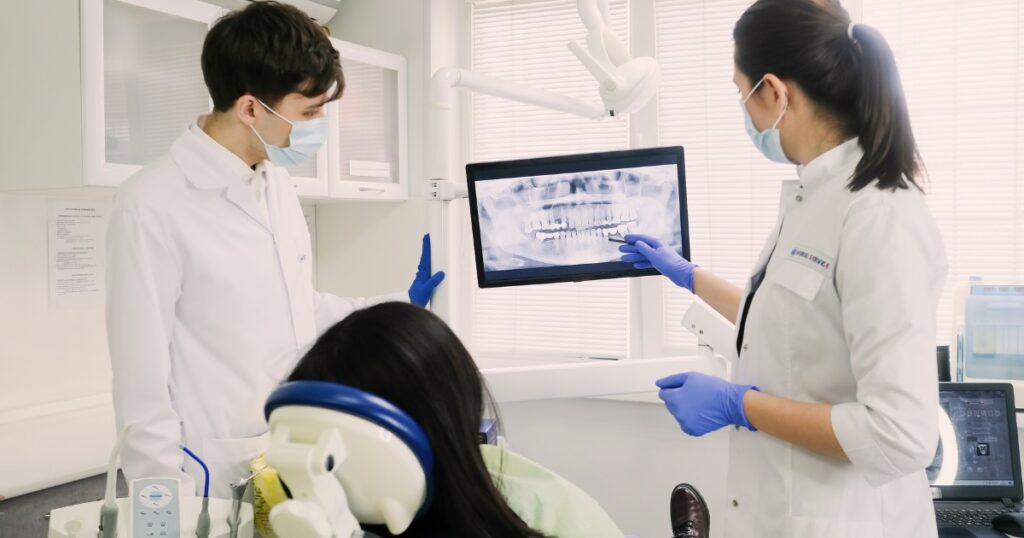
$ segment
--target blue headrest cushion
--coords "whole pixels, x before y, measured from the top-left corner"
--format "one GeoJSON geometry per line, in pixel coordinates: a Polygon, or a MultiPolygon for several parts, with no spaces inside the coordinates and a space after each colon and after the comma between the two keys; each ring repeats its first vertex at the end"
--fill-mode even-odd
{"type": "Polygon", "coordinates": [[[406,413],[388,401],[373,394],[353,387],[325,381],[294,381],[285,383],[272,392],[265,405],[265,416],[268,420],[275,409],[285,406],[308,406],[337,411],[367,420],[389,431],[404,442],[417,458],[424,472],[427,492],[425,501],[417,514],[417,518],[424,513],[430,505],[434,494],[433,455],[428,438],[422,427],[406,413]]]}

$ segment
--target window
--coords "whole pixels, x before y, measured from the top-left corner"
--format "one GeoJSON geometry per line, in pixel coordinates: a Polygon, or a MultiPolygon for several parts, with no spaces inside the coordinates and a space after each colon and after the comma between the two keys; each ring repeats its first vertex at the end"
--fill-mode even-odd
{"type": "MultiPolygon", "coordinates": [[[[1024,275],[1024,182],[1024,94],[1019,89],[1024,76],[1024,4],[1016,0],[996,0],[980,3],[946,0],[861,0],[851,15],[881,30],[895,51],[916,135],[928,174],[928,202],[944,238],[951,268],[938,313],[938,344],[952,341],[953,290],[974,274],[991,283],[1020,283],[1024,275]]],[[[687,149],[687,177],[693,259],[737,284],[742,286],[776,216],[779,180],[796,178],[792,167],[775,165],[762,158],[751,146],[742,129],[742,117],[732,83],[732,26],[750,2],[746,0],[657,0],[657,45],[663,76],[659,105],[661,144],[683,144],[687,149]]],[[[693,341],[678,327],[678,320],[690,303],[690,296],[665,282],[665,341],[672,347],[693,341]]]]}
{"type": "MultiPolygon", "coordinates": [[[[854,18],[881,29],[895,51],[921,152],[928,172],[928,202],[943,234],[951,269],[938,314],[938,343],[949,343],[952,334],[953,290],[974,274],[996,283],[1022,283],[1024,270],[1024,93],[1020,89],[1024,76],[1024,4],[1018,0],[993,0],[982,3],[954,0],[850,0],[854,18]]],[[[633,21],[632,28],[651,28],[662,74],[657,127],[661,145],[681,145],[685,148],[691,245],[694,261],[742,287],[777,217],[780,181],[797,178],[793,166],[773,164],[755,151],[744,131],[739,96],[733,83],[733,25],[752,0],[654,0],[655,16],[651,21],[633,21]]],[[[475,346],[494,350],[555,350],[567,353],[623,356],[627,349],[629,314],[629,287],[624,279],[585,284],[474,292],[473,339],[475,346]]],[[[596,101],[593,82],[564,46],[569,39],[582,40],[584,33],[572,0],[476,1],[472,18],[472,63],[477,71],[596,101]]],[[[622,121],[592,122],[477,95],[472,99],[472,160],[499,159],[627,147],[627,124],[622,121]]],[[[695,341],[678,323],[693,298],[664,279],[652,302],[645,287],[639,303],[660,304],[654,338],[664,342],[664,351],[686,352],[695,341]]],[[[627,0],[611,1],[611,15],[617,35],[625,37],[629,8],[627,0]]]]}
{"type": "Polygon", "coordinates": [[[950,271],[938,313],[938,342],[949,343],[952,338],[953,290],[973,275],[981,276],[986,282],[1019,284],[1024,278],[1024,128],[1024,39],[1024,5],[1018,0],[991,0],[981,3],[952,0],[863,0],[863,21],[881,30],[894,50],[907,96],[914,130],[928,173],[929,204],[944,238],[950,271]]]}
{"type": "MultiPolygon", "coordinates": [[[[685,148],[687,193],[692,257],[697,263],[739,286],[743,286],[766,238],[776,221],[781,180],[795,179],[793,167],[770,162],[756,151],[745,132],[739,94],[733,82],[733,52],[732,29],[737,19],[750,4],[750,0],[657,0],[656,5],[656,45],[662,76],[659,98],[659,133],[661,145],[681,145],[685,148]]],[[[666,280],[662,284],[664,292],[664,338],[667,349],[679,349],[696,343],[694,337],[680,326],[679,321],[692,301],[692,295],[666,280]]]]}
{"type": "MultiPolygon", "coordinates": [[[[473,290],[470,341],[475,352],[510,353],[540,353],[556,356],[626,357],[628,346],[628,281],[620,279],[590,282],[473,290]]],[[[478,1],[473,4],[471,19],[471,68],[477,72],[587,100],[598,101],[596,83],[566,47],[568,40],[584,41],[586,31],[577,14],[576,0],[516,0],[512,1],[478,1]]],[[[628,146],[626,120],[593,121],[474,93],[471,104],[471,162],[620,149],[628,146]]],[[[625,0],[610,0],[610,22],[619,38],[625,38],[627,25],[627,4],[625,0]]],[[[472,245],[467,240],[462,247],[472,268],[472,245]]]]}

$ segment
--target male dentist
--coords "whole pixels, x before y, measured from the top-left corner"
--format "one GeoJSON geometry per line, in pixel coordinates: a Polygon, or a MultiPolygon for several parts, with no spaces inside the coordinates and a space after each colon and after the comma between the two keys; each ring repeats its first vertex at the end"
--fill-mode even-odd
{"type": "Polygon", "coordinates": [[[229,497],[229,483],[248,476],[249,460],[267,448],[263,402],[322,331],[354,310],[383,300],[409,300],[424,306],[445,274],[429,274],[429,238],[424,237],[420,269],[408,293],[372,298],[341,298],[313,290],[310,238],[294,187],[284,167],[312,158],[328,136],[325,104],[342,96],[344,82],[338,55],[322,29],[298,9],[273,2],[254,2],[244,9],[224,16],[209,30],[202,52],[202,70],[215,110],[188,127],[166,154],[127,180],[118,191],[109,230],[107,325],[113,372],[113,395],[118,427],[134,424],[122,452],[122,467],[128,480],[155,475],[180,478],[185,494],[202,493],[203,471],[181,451],[184,444],[203,458],[211,470],[211,496],[229,497]]]}

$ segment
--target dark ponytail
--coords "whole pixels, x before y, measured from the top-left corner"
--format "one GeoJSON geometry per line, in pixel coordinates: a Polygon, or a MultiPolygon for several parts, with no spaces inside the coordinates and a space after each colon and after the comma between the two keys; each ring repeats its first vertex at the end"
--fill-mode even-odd
{"type": "Polygon", "coordinates": [[[809,98],[830,115],[847,136],[857,136],[864,154],[849,182],[849,188],[855,192],[873,183],[880,189],[901,189],[919,185],[916,179],[922,168],[899,75],[891,49],[881,33],[869,26],[861,24],[850,26],[850,16],[837,0],[758,0],[741,16],[734,29],[736,67],[754,83],[770,72],[781,79],[795,82],[809,98]]]}
{"type": "Polygon", "coordinates": [[[862,64],[860,82],[858,138],[864,152],[851,181],[851,188],[856,191],[868,185],[877,177],[879,188],[907,188],[907,181],[916,184],[915,177],[919,171],[919,156],[912,130],[901,81],[892,51],[882,34],[874,28],[866,25],[857,24],[852,27],[852,36],[861,52],[862,64]]]}

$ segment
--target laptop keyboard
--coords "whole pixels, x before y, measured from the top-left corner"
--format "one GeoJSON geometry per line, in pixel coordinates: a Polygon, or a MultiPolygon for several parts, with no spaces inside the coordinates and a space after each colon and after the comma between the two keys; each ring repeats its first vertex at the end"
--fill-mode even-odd
{"type": "Polygon", "coordinates": [[[935,511],[938,526],[953,527],[990,527],[993,519],[997,516],[1007,511],[1004,510],[962,509],[945,509],[935,511]]]}

